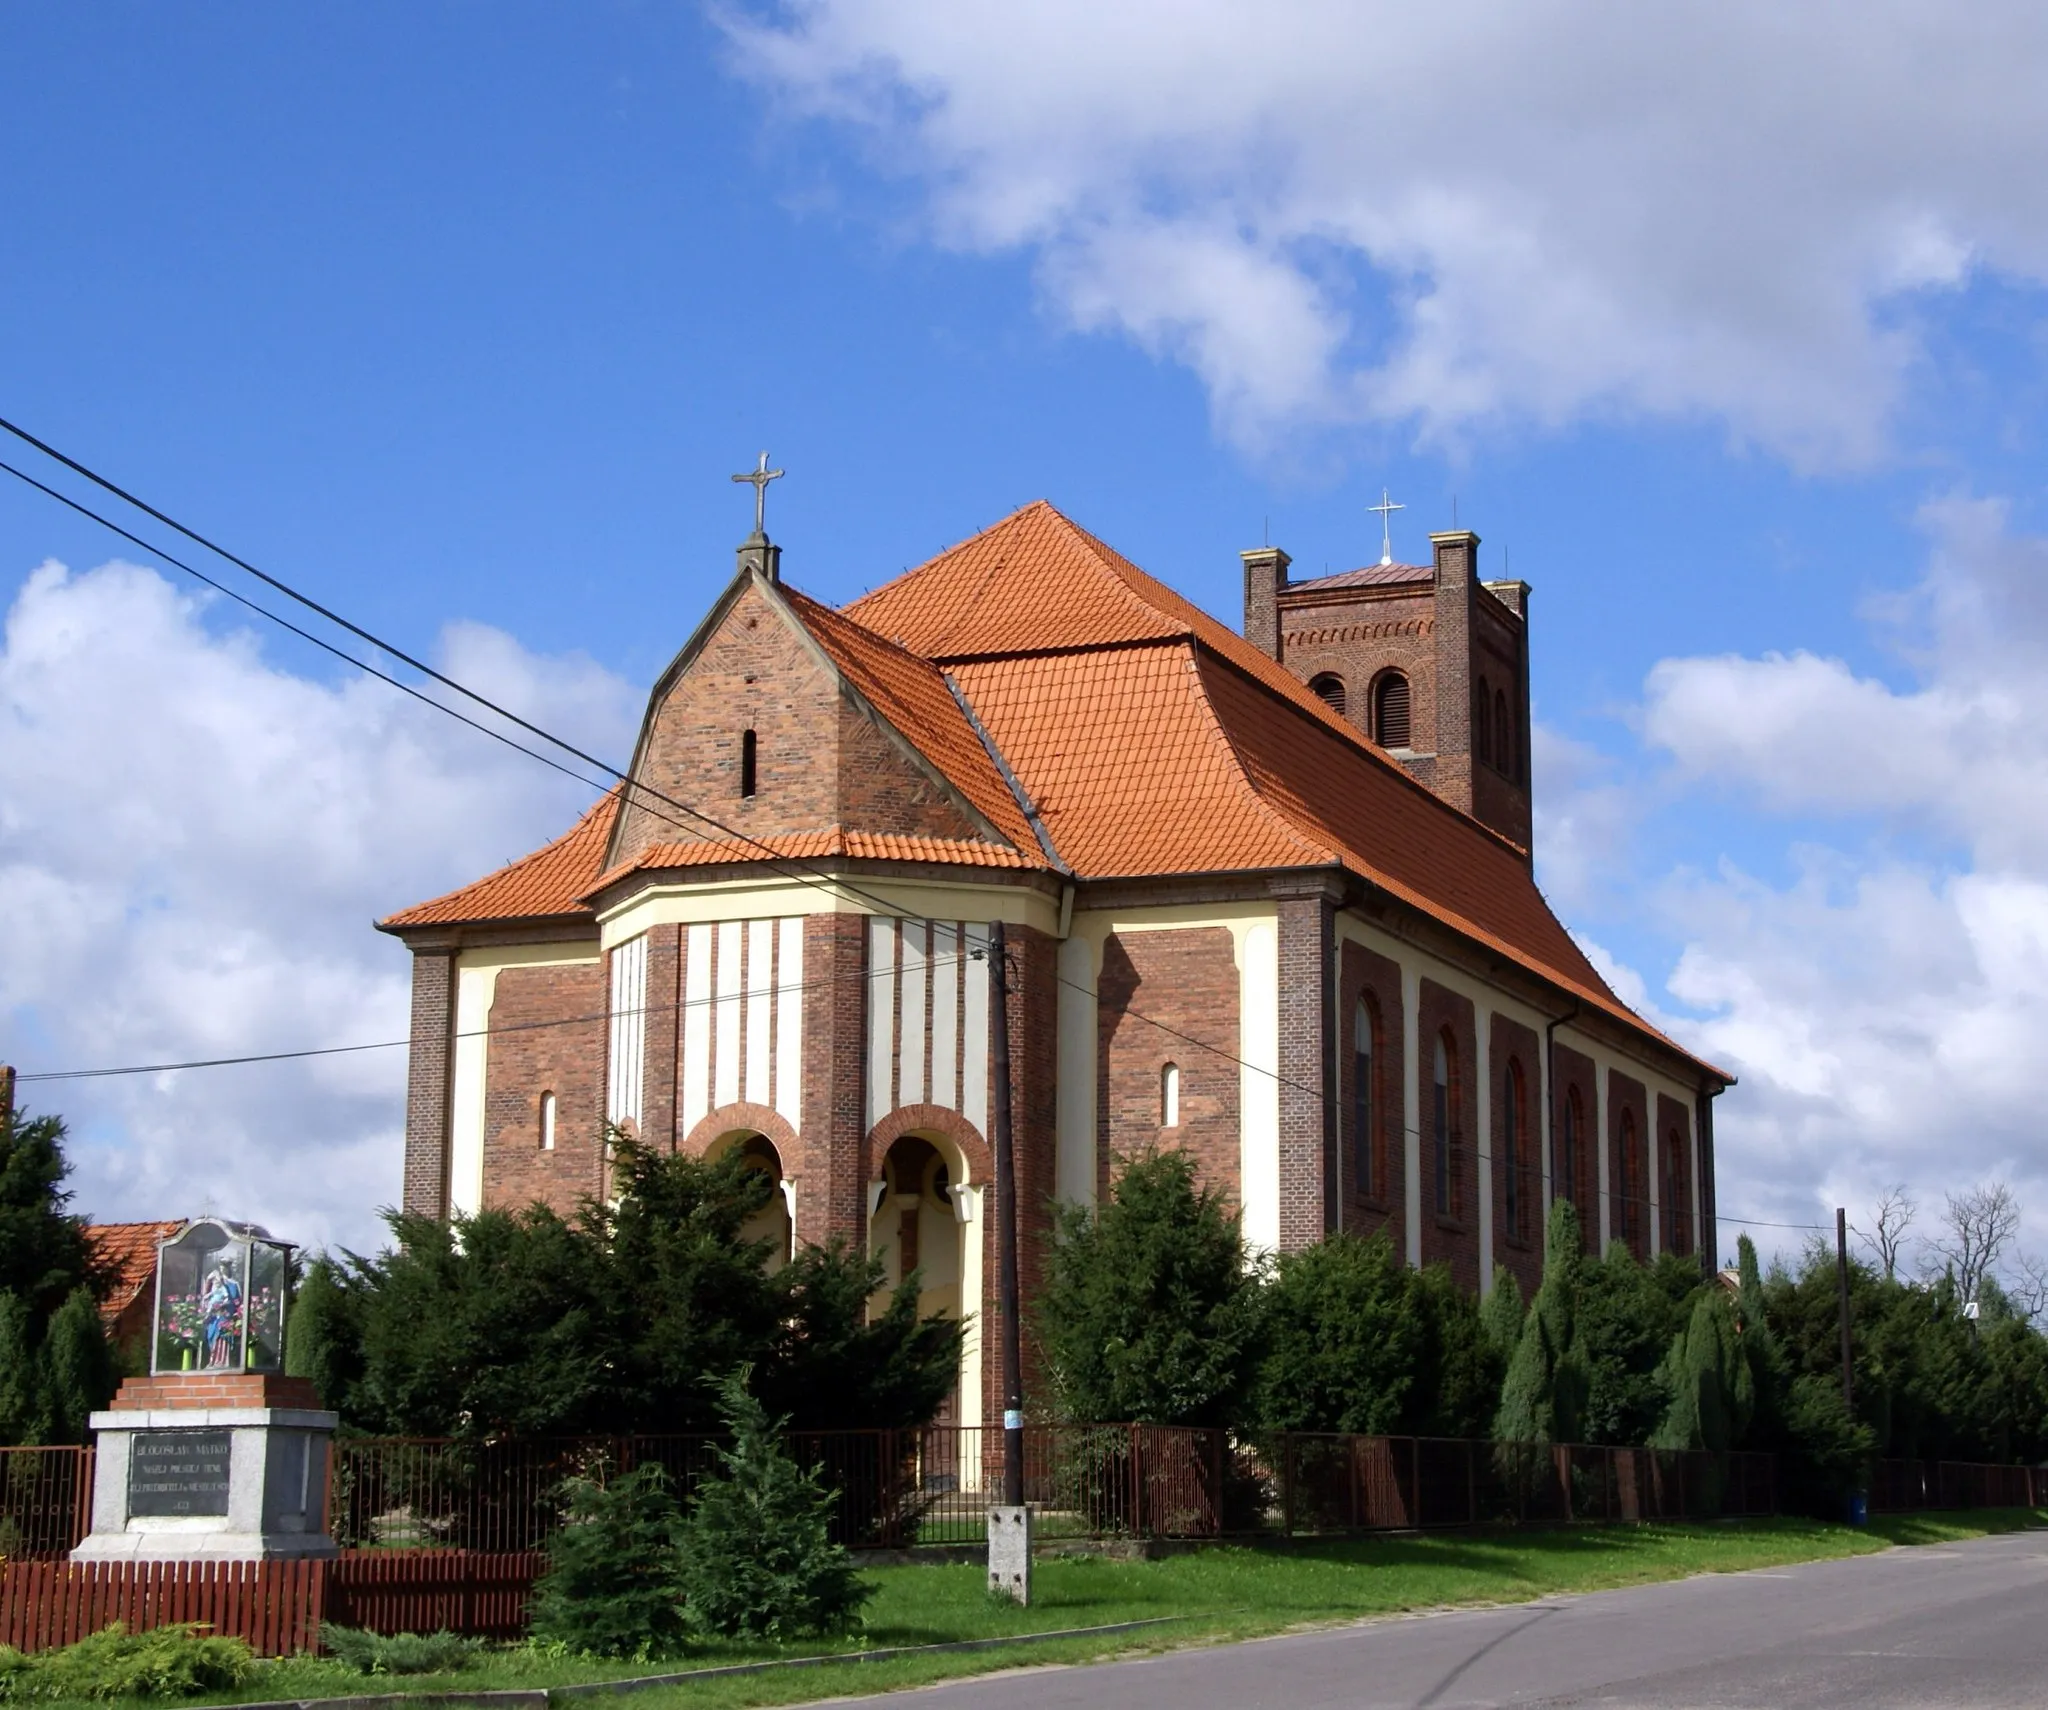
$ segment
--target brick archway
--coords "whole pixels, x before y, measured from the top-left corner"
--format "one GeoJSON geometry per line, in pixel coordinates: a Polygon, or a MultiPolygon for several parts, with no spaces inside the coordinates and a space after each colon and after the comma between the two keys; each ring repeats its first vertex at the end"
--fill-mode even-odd
{"type": "Polygon", "coordinates": [[[962,1185],[987,1186],[994,1180],[991,1147],[975,1127],[955,1110],[933,1104],[914,1104],[900,1107],[886,1116],[867,1134],[863,1167],[865,1179],[871,1179],[895,1140],[912,1133],[941,1137],[959,1152],[966,1168],[962,1185]]]}
{"type": "Polygon", "coordinates": [[[735,1135],[760,1133],[775,1146],[785,1177],[796,1178],[800,1159],[798,1135],[785,1118],[768,1106],[738,1101],[713,1110],[692,1127],[677,1149],[701,1158],[719,1141],[735,1135]]]}

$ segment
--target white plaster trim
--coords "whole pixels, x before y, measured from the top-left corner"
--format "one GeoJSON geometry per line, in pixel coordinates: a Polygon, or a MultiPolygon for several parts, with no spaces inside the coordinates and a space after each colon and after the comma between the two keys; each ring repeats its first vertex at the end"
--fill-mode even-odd
{"type": "Polygon", "coordinates": [[[869,925],[868,1054],[865,1095],[866,1099],[865,1130],[871,1131],[887,1111],[894,1108],[894,1010],[897,924],[893,919],[873,918],[869,925]]]}
{"type": "Polygon", "coordinates": [[[709,924],[690,925],[685,932],[684,1011],[682,1026],[682,1133],[687,1136],[710,1111],[711,1042],[712,957],[713,927],[709,924]]]}
{"type": "Polygon", "coordinates": [[[1096,1202],[1099,1139],[1097,1125],[1100,1072],[1097,987],[1101,941],[1072,935],[1059,945],[1057,954],[1056,1109],[1055,1195],[1065,1203],[1092,1207],[1096,1202]]]}
{"type": "Polygon", "coordinates": [[[1419,1268],[1422,1261],[1423,1185],[1421,1175],[1419,993],[1421,970],[1407,958],[1396,958],[1400,973],[1403,1032],[1402,1100],[1407,1257],[1410,1267],[1419,1268]]]}
{"type": "Polygon", "coordinates": [[[936,922],[932,925],[930,971],[931,1021],[930,1103],[951,1109],[958,1109],[957,1079],[960,966],[960,928],[953,922],[936,922]]]}
{"type": "Polygon", "coordinates": [[[855,897],[828,883],[806,884],[769,876],[714,882],[649,885],[599,914],[602,947],[607,949],[656,925],[736,921],[767,917],[848,914],[895,918],[877,913],[877,903],[912,918],[988,922],[998,919],[1058,936],[1058,898],[1009,882],[998,884],[940,880],[891,880],[860,871],[845,878],[863,894],[855,897]]]}
{"type": "Polygon", "coordinates": [[[1476,1141],[1480,1293],[1482,1297],[1492,1288],[1494,1265],[1494,1230],[1491,1117],[1493,1074],[1490,1036],[1494,1012],[1484,1000],[1474,1004],[1476,1086],[1475,1093],[1476,1141]]]}
{"type": "Polygon", "coordinates": [[[739,919],[719,922],[714,980],[714,1017],[713,1102],[718,1108],[738,1101],[740,1092],[742,953],[745,923],[739,919]]]}
{"type": "Polygon", "coordinates": [[[793,1130],[801,1132],[802,1098],[804,986],[803,981],[803,919],[785,916],[778,921],[778,945],[776,959],[775,1091],[774,1108],[793,1130]]]}
{"type": "Polygon", "coordinates": [[[920,920],[900,923],[898,929],[901,958],[900,989],[900,1036],[898,1042],[898,1090],[896,1107],[926,1102],[925,1053],[925,1028],[928,1015],[927,983],[928,923],[920,920]]]}
{"type": "Polygon", "coordinates": [[[743,1083],[746,1102],[762,1106],[770,1105],[772,1083],[770,1053],[772,992],[774,987],[772,962],[775,927],[773,919],[755,919],[747,923],[747,948],[743,1083]]]}
{"type": "Polygon", "coordinates": [[[984,924],[969,922],[963,932],[963,973],[964,981],[961,1113],[978,1134],[988,1135],[990,1088],[990,1019],[991,973],[989,962],[989,928],[984,924]]]}

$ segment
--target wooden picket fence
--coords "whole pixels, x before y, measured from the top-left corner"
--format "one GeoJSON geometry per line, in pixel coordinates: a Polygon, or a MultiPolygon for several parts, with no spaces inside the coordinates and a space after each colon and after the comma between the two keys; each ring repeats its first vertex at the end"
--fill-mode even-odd
{"type": "Polygon", "coordinates": [[[68,1645],[117,1621],[133,1632],[186,1623],[245,1640],[259,1655],[278,1656],[317,1650],[322,1621],[384,1633],[448,1631],[509,1640],[525,1633],[527,1601],[546,1560],[542,1552],[348,1551],[334,1561],[202,1562],[91,1562],[18,1561],[0,1564],[0,1644],[31,1652],[68,1645]]]}
{"type": "Polygon", "coordinates": [[[245,1641],[262,1656],[290,1655],[316,1647],[329,1564],[302,1561],[13,1562],[0,1567],[0,1643],[31,1652],[65,1646],[119,1621],[133,1632],[189,1622],[245,1641]]]}

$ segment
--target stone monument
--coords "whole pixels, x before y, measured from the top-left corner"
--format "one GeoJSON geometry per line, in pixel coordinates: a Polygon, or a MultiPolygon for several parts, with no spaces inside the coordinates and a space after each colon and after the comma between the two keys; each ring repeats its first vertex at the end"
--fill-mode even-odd
{"type": "Polygon", "coordinates": [[[324,1527],[331,1438],[339,1419],[323,1408],[310,1380],[283,1375],[289,1246],[255,1226],[201,1217],[159,1245],[149,1377],[126,1379],[108,1410],[90,1417],[98,1441],[91,1532],[73,1553],[73,1560],[251,1559],[334,1556],[339,1551],[324,1527]]]}

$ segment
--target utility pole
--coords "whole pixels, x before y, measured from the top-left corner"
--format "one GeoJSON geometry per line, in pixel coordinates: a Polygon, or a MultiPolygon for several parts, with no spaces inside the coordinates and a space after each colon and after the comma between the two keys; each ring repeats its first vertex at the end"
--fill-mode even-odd
{"type": "Polygon", "coordinates": [[[1849,1273],[1846,1234],[1846,1208],[1838,1208],[1836,1219],[1840,1353],[1842,1392],[1845,1412],[1853,1412],[1853,1398],[1849,1273]]]}
{"type": "Polygon", "coordinates": [[[8,1065],[0,1064],[0,1129],[12,1123],[16,1083],[16,1070],[8,1065]]]}
{"type": "Polygon", "coordinates": [[[999,919],[991,927],[989,942],[994,1113],[993,1138],[998,1255],[998,1309],[1001,1320],[1004,1403],[1002,1504],[991,1507],[988,1521],[990,1590],[1029,1604],[1033,1521],[1024,1494],[1023,1402],[1018,1266],[1018,1216],[1012,1124],[1012,1086],[1008,1007],[1009,986],[1005,926],[999,919]]]}

